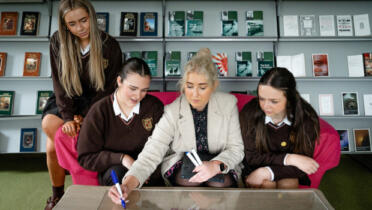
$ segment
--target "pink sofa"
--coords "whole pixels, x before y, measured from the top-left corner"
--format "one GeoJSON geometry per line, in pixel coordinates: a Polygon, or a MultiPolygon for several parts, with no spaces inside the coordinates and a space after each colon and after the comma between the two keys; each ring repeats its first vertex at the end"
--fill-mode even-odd
{"type": "MultiPolygon", "coordinates": [[[[318,170],[315,174],[310,175],[311,184],[310,188],[318,188],[322,177],[326,171],[338,165],[340,157],[340,146],[338,134],[335,129],[320,117],[320,139],[319,144],[316,145],[314,153],[314,159],[318,162],[320,166],[318,170]]],[[[76,147],[77,137],[72,139],[64,134],[59,128],[55,137],[55,145],[59,164],[65,169],[69,170],[74,184],[89,185],[98,185],[97,172],[90,171],[86,170],[79,165],[77,161],[77,154],[76,147]]],[[[166,105],[174,101],[179,96],[180,92],[150,92],[149,94],[156,96],[158,98],[166,105]]],[[[237,94],[233,93],[238,100],[237,104],[239,112],[243,108],[245,104],[251,100],[254,96],[242,94],[237,94]]],[[[308,188],[308,186],[300,186],[300,188],[308,188]]]]}

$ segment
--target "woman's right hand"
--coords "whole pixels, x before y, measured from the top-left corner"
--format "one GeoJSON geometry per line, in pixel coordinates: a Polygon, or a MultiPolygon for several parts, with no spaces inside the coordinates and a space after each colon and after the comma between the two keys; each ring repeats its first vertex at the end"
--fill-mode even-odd
{"type": "Polygon", "coordinates": [[[294,154],[288,154],[288,156],[286,160],[286,165],[290,165],[295,166],[304,172],[309,175],[314,173],[318,170],[319,166],[319,164],[313,159],[304,155],[294,154]]]}
{"type": "Polygon", "coordinates": [[[73,137],[77,135],[77,130],[76,123],[73,121],[69,121],[65,122],[62,126],[62,132],[69,136],[69,137],[73,137]]]}
{"type": "MultiPolygon", "coordinates": [[[[122,191],[123,197],[123,198],[125,201],[128,197],[131,191],[136,188],[139,184],[139,180],[135,177],[130,175],[126,177],[125,177],[122,184],[120,186],[122,191]]],[[[121,205],[120,195],[115,186],[112,186],[110,189],[108,194],[111,200],[116,204],[121,205]]]]}
{"type": "Polygon", "coordinates": [[[122,159],[122,165],[128,169],[129,170],[134,162],[135,161],[130,155],[124,154],[123,158],[122,159]]]}

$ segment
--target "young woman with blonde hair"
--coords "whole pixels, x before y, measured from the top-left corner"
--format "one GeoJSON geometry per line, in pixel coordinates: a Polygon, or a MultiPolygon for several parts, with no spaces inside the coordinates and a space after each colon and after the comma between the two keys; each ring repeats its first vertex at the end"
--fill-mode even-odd
{"type": "Polygon", "coordinates": [[[103,97],[112,93],[115,89],[115,81],[122,64],[122,55],[120,47],[117,41],[106,33],[99,30],[97,26],[96,14],[94,8],[88,0],[62,0],[60,3],[58,17],[58,31],[52,35],[50,43],[50,58],[54,92],[55,96],[50,98],[44,110],[42,123],[42,127],[47,136],[47,145],[46,149],[47,159],[47,164],[53,189],[53,195],[48,199],[46,209],[52,209],[64,193],[64,188],[65,170],[58,165],[54,143],[54,136],[59,127],[62,126],[62,131],[71,137],[76,135],[80,128],[80,124],[92,104],[103,97]]]}
{"type": "MultiPolygon", "coordinates": [[[[127,197],[131,190],[142,185],[161,162],[161,173],[167,183],[172,185],[189,186],[200,186],[227,187],[236,186],[241,172],[240,164],[244,156],[243,146],[238,117],[238,110],[236,105],[237,99],[232,95],[215,91],[218,85],[217,72],[214,66],[209,49],[201,49],[186,65],[180,84],[181,94],[174,102],[166,106],[162,117],[149,138],[144,148],[123,179],[121,187],[124,192],[124,197],[127,197]],[[202,157],[206,157],[200,166],[191,165],[191,170],[187,171],[186,162],[189,162],[185,153],[194,149],[202,157]]],[[[113,186],[108,193],[113,202],[120,204],[119,194],[113,186]]]]}

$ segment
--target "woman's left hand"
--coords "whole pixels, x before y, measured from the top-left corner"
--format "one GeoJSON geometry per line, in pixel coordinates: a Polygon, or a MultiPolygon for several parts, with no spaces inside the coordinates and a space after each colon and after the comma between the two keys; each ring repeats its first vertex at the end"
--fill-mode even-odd
{"type": "Polygon", "coordinates": [[[197,173],[192,177],[189,180],[189,182],[194,182],[201,183],[206,181],[214,176],[220,172],[220,170],[219,163],[215,161],[203,161],[203,164],[199,166],[195,166],[197,167],[192,171],[197,173]]]}

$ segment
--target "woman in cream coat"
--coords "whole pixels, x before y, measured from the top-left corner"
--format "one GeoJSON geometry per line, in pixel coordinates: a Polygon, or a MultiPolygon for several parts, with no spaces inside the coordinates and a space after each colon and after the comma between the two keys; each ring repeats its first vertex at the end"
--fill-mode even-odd
{"type": "MultiPolygon", "coordinates": [[[[215,92],[218,85],[217,72],[214,66],[209,49],[203,48],[186,64],[184,73],[180,82],[180,86],[182,94],[171,104],[165,107],[164,113],[142,151],[123,179],[121,187],[123,191],[123,196],[126,198],[131,190],[137,187],[141,187],[156,168],[158,164],[162,163],[161,168],[162,174],[168,183],[176,185],[187,186],[199,186],[203,184],[215,187],[229,187],[237,184],[240,179],[241,168],[240,164],[244,156],[244,149],[239,122],[238,111],[236,104],[237,100],[234,96],[226,93],[215,92]],[[181,174],[182,161],[186,151],[190,151],[194,149],[201,153],[205,152],[216,155],[211,160],[207,161],[203,161],[203,165],[197,166],[193,170],[196,174],[189,179],[182,179],[181,174]],[[223,183],[208,180],[218,174],[223,174],[223,183]]],[[[112,200],[116,203],[120,204],[120,198],[116,188],[112,187],[109,194],[112,200]]]]}

